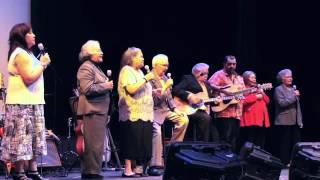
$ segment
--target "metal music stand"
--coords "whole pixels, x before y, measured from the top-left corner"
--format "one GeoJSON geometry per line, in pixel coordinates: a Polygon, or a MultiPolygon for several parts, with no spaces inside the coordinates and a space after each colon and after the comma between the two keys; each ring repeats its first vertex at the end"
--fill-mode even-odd
{"type": "Polygon", "coordinates": [[[62,153],[61,157],[62,161],[64,167],[65,165],[66,173],[67,174],[71,171],[76,162],[79,160],[79,155],[71,149],[71,142],[72,144],[71,136],[71,132],[72,126],[75,126],[75,121],[77,120],[76,111],[78,103],[78,97],[76,96],[72,96],[74,97],[69,98],[69,101],[72,112],[72,117],[69,117],[68,120],[67,124],[68,128],[67,145],[67,150],[62,153]],[[74,120],[73,124],[72,121],[72,120],[74,120]]]}

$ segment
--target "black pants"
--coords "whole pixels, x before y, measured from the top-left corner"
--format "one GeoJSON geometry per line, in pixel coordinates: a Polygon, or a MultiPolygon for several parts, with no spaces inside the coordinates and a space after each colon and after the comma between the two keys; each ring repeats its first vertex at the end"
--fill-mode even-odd
{"type": "Polygon", "coordinates": [[[199,141],[218,141],[219,137],[218,132],[216,128],[214,123],[212,122],[211,117],[210,115],[205,112],[207,111],[199,110],[194,113],[195,114],[188,115],[189,121],[193,126],[196,126],[196,140],[199,141]]]}
{"type": "Polygon", "coordinates": [[[290,125],[292,126],[286,125],[277,125],[276,127],[278,132],[277,132],[279,140],[279,157],[284,164],[288,164],[290,162],[292,150],[294,145],[298,142],[300,141],[300,134],[299,127],[296,125],[290,125]]]}
{"type": "Polygon", "coordinates": [[[249,126],[245,127],[242,127],[240,133],[241,138],[242,136],[242,142],[244,142],[238,145],[242,146],[242,144],[246,142],[250,142],[262,148],[263,150],[265,147],[265,137],[266,129],[265,127],[255,126],[249,126]]]}
{"type": "Polygon", "coordinates": [[[215,120],[221,141],[224,141],[232,145],[232,148],[234,152],[236,151],[237,141],[239,135],[240,127],[240,120],[239,120],[235,118],[216,118],[215,120]]]}

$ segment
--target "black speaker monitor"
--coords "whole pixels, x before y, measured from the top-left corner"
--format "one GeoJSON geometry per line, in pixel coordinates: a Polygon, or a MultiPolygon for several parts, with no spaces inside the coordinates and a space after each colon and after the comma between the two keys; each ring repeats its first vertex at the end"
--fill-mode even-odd
{"type": "Polygon", "coordinates": [[[279,158],[273,156],[273,155],[250,142],[246,142],[243,146],[240,151],[240,158],[246,161],[244,179],[279,179],[280,174],[282,169],[285,167],[279,158]]]}
{"type": "Polygon", "coordinates": [[[289,179],[292,180],[303,180],[316,179],[320,179],[320,142],[299,142],[293,147],[291,162],[289,172],[289,179]]]}
{"type": "Polygon", "coordinates": [[[167,180],[173,179],[178,180],[188,180],[213,179],[211,180],[220,179],[239,179],[242,172],[242,167],[244,166],[244,162],[239,160],[237,155],[232,152],[230,144],[222,143],[196,142],[177,142],[170,145],[166,146],[165,171],[162,179],[167,180]]]}

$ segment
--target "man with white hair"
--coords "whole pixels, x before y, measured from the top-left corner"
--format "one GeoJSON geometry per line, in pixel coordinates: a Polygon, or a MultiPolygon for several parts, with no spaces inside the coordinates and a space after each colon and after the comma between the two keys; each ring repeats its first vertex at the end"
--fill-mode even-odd
{"type": "Polygon", "coordinates": [[[176,106],[171,94],[171,87],[173,84],[173,80],[169,77],[164,74],[168,71],[169,64],[168,57],[163,54],[159,54],[153,57],[152,64],[152,72],[154,73],[155,79],[150,81],[153,89],[154,109],[153,133],[152,146],[152,156],[150,166],[148,173],[150,175],[161,175],[160,171],[157,170],[157,167],[163,167],[163,147],[162,142],[161,127],[165,119],[167,119],[171,121],[175,124],[170,142],[171,143],[181,141],[183,141],[184,137],[188,124],[188,117],[184,114],[180,112],[176,109],[176,106]]]}
{"type": "Polygon", "coordinates": [[[113,88],[113,84],[98,66],[103,60],[103,54],[98,41],[89,40],[83,45],[79,54],[79,59],[82,64],[79,68],[77,74],[77,83],[79,94],[79,100],[77,110],[77,115],[83,117],[83,124],[84,148],[84,152],[81,158],[81,177],[85,179],[103,179],[103,175],[100,175],[101,171],[103,152],[107,121],[108,109],[110,101],[109,93],[113,88]]]}
{"type": "MultiPolygon", "coordinates": [[[[199,63],[194,65],[192,69],[192,75],[187,75],[183,76],[182,80],[173,88],[173,95],[182,103],[197,105],[195,104],[201,104],[204,100],[208,99],[213,96],[213,90],[207,82],[208,75],[209,71],[209,65],[203,63],[199,63]]],[[[211,120],[209,104],[205,106],[200,106],[203,108],[198,108],[193,111],[186,112],[190,121],[196,128],[196,140],[201,141],[216,141],[219,139],[217,130],[211,120]]]]}

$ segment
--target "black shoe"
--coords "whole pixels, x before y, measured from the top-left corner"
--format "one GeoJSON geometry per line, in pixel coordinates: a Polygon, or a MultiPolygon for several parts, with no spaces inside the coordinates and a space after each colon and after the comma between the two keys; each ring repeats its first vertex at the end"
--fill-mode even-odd
{"type": "Polygon", "coordinates": [[[12,178],[14,179],[12,180],[29,180],[25,173],[24,172],[22,173],[13,174],[12,178]]]}
{"type": "Polygon", "coordinates": [[[100,179],[99,180],[104,178],[104,176],[97,174],[81,174],[81,178],[84,179],[98,179],[96,180],[100,179]]]}
{"type": "Polygon", "coordinates": [[[30,171],[26,174],[27,176],[27,177],[32,179],[33,180],[50,180],[48,179],[43,177],[36,171],[30,171]]]}
{"type": "Polygon", "coordinates": [[[163,173],[159,170],[153,167],[150,167],[148,170],[148,175],[153,176],[161,176],[162,174],[163,173]]]}
{"type": "Polygon", "coordinates": [[[141,176],[134,173],[130,174],[131,175],[127,175],[124,173],[123,172],[122,177],[131,178],[136,178],[141,176]]]}

